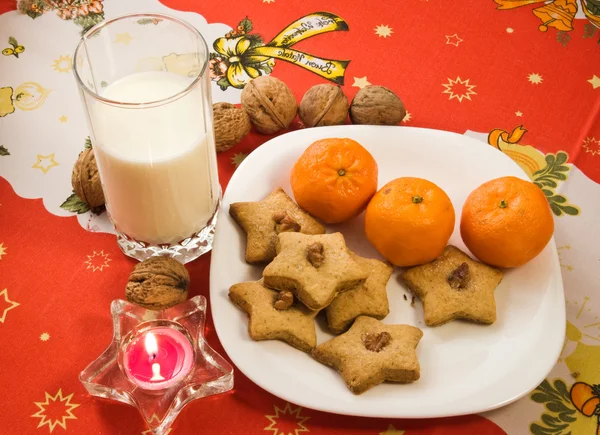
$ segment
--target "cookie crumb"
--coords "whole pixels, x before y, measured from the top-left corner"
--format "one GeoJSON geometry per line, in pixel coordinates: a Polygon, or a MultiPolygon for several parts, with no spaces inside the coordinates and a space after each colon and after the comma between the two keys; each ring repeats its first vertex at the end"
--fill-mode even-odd
{"type": "Polygon", "coordinates": [[[577,371],[573,372],[572,371],[571,376],[576,379],[580,376],[580,373],[577,371]]]}
{"type": "Polygon", "coordinates": [[[415,302],[416,298],[413,294],[411,301],[411,307],[414,307],[415,302]]]}
{"type": "Polygon", "coordinates": [[[403,297],[405,301],[408,301],[407,295],[405,294],[403,294],[403,297]]]}

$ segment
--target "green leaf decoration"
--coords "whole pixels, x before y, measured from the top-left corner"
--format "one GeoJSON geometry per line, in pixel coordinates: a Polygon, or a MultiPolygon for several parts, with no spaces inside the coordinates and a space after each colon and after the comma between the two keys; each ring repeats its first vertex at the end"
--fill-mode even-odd
{"type": "Polygon", "coordinates": [[[250,45],[249,48],[253,48],[264,45],[264,41],[261,35],[255,34],[248,34],[244,37],[250,41],[250,45]]]}
{"type": "Polygon", "coordinates": [[[80,32],[82,35],[95,25],[103,21],[104,19],[104,13],[103,12],[96,14],[89,14],[85,16],[79,16],[71,20],[77,25],[82,27],[82,31],[80,32]]]}
{"type": "Polygon", "coordinates": [[[247,17],[246,17],[238,23],[238,27],[242,27],[245,33],[248,33],[253,30],[253,25],[251,20],[247,17]]]}
{"type": "Polygon", "coordinates": [[[572,39],[569,33],[565,32],[559,31],[556,36],[557,41],[560,42],[563,47],[567,46],[571,39],[572,39]]]}
{"type": "Polygon", "coordinates": [[[0,156],[6,156],[10,155],[10,154],[6,147],[2,145],[0,147],[0,156]]]}
{"type": "Polygon", "coordinates": [[[85,142],[84,149],[92,149],[92,143],[89,135],[87,138],[86,136],[85,142]]]}
{"type": "Polygon", "coordinates": [[[223,77],[216,83],[220,86],[221,90],[225,91],[231,85],[227,78],[225,77],[223,77]]]}
{"type": "Polygon", "coordinates": [[[572,216],[576,216],[580,214],[581,210],[576,205],[568,204],[567,199],[564,195],[556,194],[548,195],[545,190],[544,192],[546,195],[550,205],[551,209],[555,215],[560,217],[564,214],[572,216]]]}
{"type": "Polygon", "coordinates": [[[19,45],[16,39],[12,36],[11,35],[8,39],[8,43],[15,48],[19,45]]]}
{"type": "Polygon", "coordinates": [[[542,421],[535,422],[530,425],[530,432],[534,435],[571,435],[570,424],[575,421],[576,411],[570,400],[570,395],[566,384],[560,379],[556,379],[553,384],[545,380],[532,392],[530,398],[537,403],[545,405],[545,410],[539,419],[542,421]]]}
{"type": "Polygon", "coordinates": [[[60,206],[62,208],[66,210],[74,213],[81,214],[86,212],[90,210],[90,206],[86,203],[73,192],[60,206]]]}
{"type": "Polygon", "coordinates": [[[147,25],[152,23],[154,21],[150,18],[145,18],[143,19],[139,19],[137,22],[137,24],[143,25],[147,25]]]}
{"type": "Polygon", "coordinates": [[[583,38],[590,38],[594,36],[597,30],[596,26],[589,22],[588,22],[584,25],[584,29],[583,38]]]}

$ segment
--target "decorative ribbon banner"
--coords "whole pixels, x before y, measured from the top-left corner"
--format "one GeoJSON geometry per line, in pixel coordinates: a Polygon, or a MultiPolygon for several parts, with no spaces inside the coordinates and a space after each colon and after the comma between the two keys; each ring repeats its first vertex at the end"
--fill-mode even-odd
{"type": "Polygon", "coordinates": [[[223,38],[218,38],[213,45],[216,53],[212,53],[210,66],[212,79],[218,82],[224,91],[229,85],[242,89],[249,80],[260,75],[270,73],[274,64],[273,59],[279,59],[296,65],[339,85],[344,85],[344,76],[349,60],[335,60],[316,56],[300,51],[288,48],[301,41],[320,34],[336,31],[348,31],[348,25],[345,20],[334,14],[326,12],[316,12],[303,17],[290,24],[268,43],[264,44],[259,35],[249,34],[252,29],[252,24],[248,18],[239,23],[238,30],[230,32],[223,38]]]}

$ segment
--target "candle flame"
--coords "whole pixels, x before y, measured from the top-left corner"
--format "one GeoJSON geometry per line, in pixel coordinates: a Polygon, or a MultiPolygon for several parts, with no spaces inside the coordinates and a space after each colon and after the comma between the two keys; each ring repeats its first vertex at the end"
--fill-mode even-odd
{"type": "Polygon", "coordinates": [[[158,347],[156,338],[153,333],[148,333],[145,338],[145,348],[148,354],[152,356],[153,358],[156,357],[156,353],[158,352],[158,347]]]}
{"type": "Polygon", "coordinates": [[[152,365],[152,372],[153,374],[150,380],[153,381],[160,381],[165,380],[165,378],[161,376],[160,371],[160,364],[156,363],[155,363],[153,364],[152,365]]]}

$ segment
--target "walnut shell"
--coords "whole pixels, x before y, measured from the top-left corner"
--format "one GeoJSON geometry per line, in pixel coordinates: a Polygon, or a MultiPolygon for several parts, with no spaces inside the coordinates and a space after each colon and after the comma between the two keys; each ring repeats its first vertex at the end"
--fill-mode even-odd
{"type": "Polygon", "coordinates": [[[73,168],[72,177],[72,187],[78,197],[88,204],[90,208],[95,209],[104,206],[105,200],[93,150],[88,148],[80,154],[73,168]]]}
{"type": "Polygon", "coordinates": [[[367,86],[358,91],[353,100],[350,107],[350,118],[354,124],[387,125],[396,125],[400,123],[407,113],[404,104],[396,94],[390,90],[382,86],[367,86]]]}
{"type": "Polygon", "coordinates": [[[312,87],[306,92],[301,101],[298,114],[304,125],[308,127],[336,125],[344,124],[348,114],[348,102],[347,98],[339,86],[328,84],[321,84],[312,87]]]}
{"type": "Polygon", "coordinates": [[[232,104],[224,102],[213,104],[215,138],[216,148],[217,152],[222,152],[229,149],[241,141],[246,134],[250,131],[251,127],[250,120],[246,112],[242,109],[232,104]]]}
{"type": "Polygon", "coordinates": [[[169,257],[152,257],[137,264],[131,273],[125,291],[127,300],[148,309],[156,310],[165,309],[179,304],[187,299],[190,278],[187,270],[183,264],[169,257]]]}
{"type": "Polygon", "coordinates": [[[295,97],[289,88],[285,83],[274,77],[266,76],[260,76],[247,83],[242,92],[241,97],[242,106],[249,116],[252,123],[259,132],[265,134],[272,134],[288,127],[297,114],[297,107],[295,97]]]}

